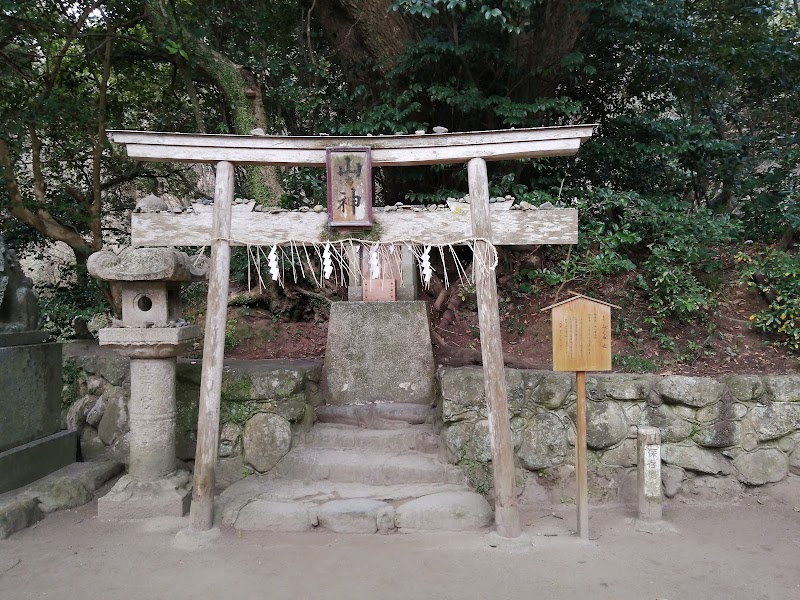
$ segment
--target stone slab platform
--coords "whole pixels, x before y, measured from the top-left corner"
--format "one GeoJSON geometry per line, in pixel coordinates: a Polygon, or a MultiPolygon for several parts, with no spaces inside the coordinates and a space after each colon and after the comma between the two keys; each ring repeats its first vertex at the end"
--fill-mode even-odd
{"type": "Polygon", "coordinates": [[[310,531],[321,529],[342,533],[401,533],[426,530],[437,531],[480,530],[491,526],[493,519],[492,509],[485,499],[463,484],[407,484],[380,486],[324,481],[315,482],[282,479],[267,475],[245,479],[227,489],[217,500],[217,521],[241,531],[310,531]]]}
{"type": "Polygon", "coordinates": [[[358,405],[353,404],[339,405],[323,405],[317,407],[315,413],[318,422],[358,426],[375,430],[395,429],[425,423],[430,417],[430,407],[426,404],[418,404],[395,402],[378,403],[358,405]]]}
{"type": "Polygon", "coordinates": [[[4,539],[16,532],[32,525],[44,518],[46,514],[59,510],[79,506],[91,500],[95,492],[110,479],[122,471],[123,465],[115,461],[104,460],[70,464],[26,486],[0,495],[0,539],[4,539]]]}
{"type": "Polygon", "coordinates": [[[435,367],[429,330],[427,302],[339,302],[332,305],[331,309],[323,375],[323,391],[326,403],[334,405],[397,402],[433,405],[435,390],[435,367]]]}
{"type": "Polygon", "coordinates": [[[0,453],[0,493],[6,492],[28,484],[76,461],[77,455],[77,433],[73,430],[66,430],[16,447],[0,453]]]}
{"type": "Polygon", "coordinates": [[[463,471],[439,459],[439,439],[431,425],[408,425],[400,429],[372,429],[348,425],[323,423],[315,425],[272,471],[260,476],[247,478],[230,486],[216,499],[217,521],[243,531],[307,531],[325,529],[340,533],[386,533],[425,530],[463,531],[481,529],[493,522],[492,510],[485,498],[469,489],[463,471]]]}

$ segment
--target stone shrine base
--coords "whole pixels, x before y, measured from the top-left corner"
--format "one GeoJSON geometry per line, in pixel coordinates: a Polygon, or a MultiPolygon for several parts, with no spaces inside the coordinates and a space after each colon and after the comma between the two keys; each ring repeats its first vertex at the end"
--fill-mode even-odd
{"type": "Polygon", "coordinates": [[[77,456],[77,436],[74,430],[65,430],[16,447],[0,453],[0,493],[13,490],[32,482],[74,462],[77,456]]]}
{"type": "Polygon", "coordinates": [[[188,512],[191,500],[191,473],[179,470],[171,477],[149,481],[136,480],[129,475],[123,476],[106,495],[98,500],[97,514],[100,519],[135,519],[157,517],[181,517],[188,512]]]}
{"type": "Polygon", "coordinates": [[[427,302],[336,302],[331,307],[323,376],[324,395],[328,405],[335,405],[393,402],[430,405],[435,395],[435,367],[429,331],[427,302]]]}
{"type": "Polygon", "coordinates": [[[27,484],[77,460],[77,441],[75,431],[61,431],[62,349],[61,343],[33,343],[47,338],[48,334],[38,331],[0,333],[0,494],[27,484]]]}

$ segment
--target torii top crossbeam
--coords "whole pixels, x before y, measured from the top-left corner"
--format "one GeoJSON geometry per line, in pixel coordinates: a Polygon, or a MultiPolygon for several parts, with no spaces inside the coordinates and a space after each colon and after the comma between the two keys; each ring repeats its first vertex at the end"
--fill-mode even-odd
{"type": "MultiPolygon", "coordinates": [[[[593,134],[594,125],[574,126],[443,134],[335,137],[261,136],[169,133],[109,130],[112,141],[125,145],[129,157],[150,161],[183,162],[229,162],[235,164],[284,165],[325,167],[327,148],[370,147],[372,165],[385,167],[450,163],[465,163],[476,158],[492,161],[525,158],[571,155],[593,134]]],[[[557,209],[548,211],[492,212],[490,240],[495,244],[577,244],[577,210],[557,209]]],[[[249,212],[243,220],[241,210],[233,220],[230,238],[233,244],[267,245],[297,239],[321,241],[326,215],[288,213],[271,215],[249,212]]],[[[412,238],[423,243],[436,245],[470,237],[472,230],[469,213],[383,213],[379,215],[381,241],[392,242],[412,238]]],[[[208,245],[211,238],[212,216],[208,212],[201,214],[133,214],[132,241],[133,246],[208,245]]]]}
{"type": "Polygon", "coordinates": [[[581,125],[460,133],[377,136],[300,136],[192,134],[112,130],[108,132],[113,142],[125,145],[130,157],[150,161],[185,162],[212,162],[225,161],[246,165],[250,164],[292,166],[326,166],[326,148],[345,146],[369,146],[372,150],[372,165],[377,166],[401,166],[455,163],[465,163],[471,159],[500,160],[572,155],[578,151],[580,144],[591,137],[595,125],[581,125]]]}

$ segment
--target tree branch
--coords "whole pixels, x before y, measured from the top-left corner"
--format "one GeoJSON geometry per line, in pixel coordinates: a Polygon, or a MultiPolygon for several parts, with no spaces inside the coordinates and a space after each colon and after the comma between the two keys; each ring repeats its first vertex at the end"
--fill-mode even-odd
{"type": "Polygon", "coordinates": [[[46,201],[46,184],[43,175],[41,165],[41,152],[42,144],[32,123],[29,127],[29,133],[31,141],[31,158],[34,186],[34,194],[37,200],[43,205],[46,201]]]}
{"type": "Polygon", "coordinates": [[[85,8],[74,25],[71,31],[66,37],[63,47],[55,59],[53,64],[53,68],[48,71],[45,80],[45,97],[48,96],[54,85],[57,73],[72,44],[75,40],[78,33],[92,12],[97,9],[103,0],[97,0],[85,8]]]}
{"type": "Polygon", "coordinates": [[[89,224],[92,235],[92,248],[96,251],[100,250],[103,244],[102,231],[102,183],[101,176],[103,144],[106,136],[105,131],[108,81],[111,73],[112,41],[111,29],[110,26],[106,39],[102,73],[98,93],[98,124],[97,135],[93,150],[92,181],[92,202],[89,208],[90,220],[89,224]]]}
{"type": "Polygon", "coordinates": [[[2,167],[5,184],[11,203],[11,214],[16,218],[32,227],[44,235],[54,240],[66,242],[77,254],[87,255],[91,252],[91,248],[84,238],[75,230],[58,222],[44,208],[39,208],[35,213],[24,206],[22,197],[11,159],[9,147],[5,140],[0,139],[0,167],[2,167]]]}

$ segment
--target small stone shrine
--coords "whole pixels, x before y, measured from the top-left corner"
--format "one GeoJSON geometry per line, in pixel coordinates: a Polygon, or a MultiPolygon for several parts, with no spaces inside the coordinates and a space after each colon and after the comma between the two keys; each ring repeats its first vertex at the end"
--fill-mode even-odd
{"type": "Polygon", "coordinates": [[[208,264],[204,258],[191,259],[184,253],[168,248],[126,248],[119,254],[100,252],[93,254],[88,261],[89,272],[95,277],[109,281],[120,288],[122,304],[122,321],[99,331],[100,343],[131,359],[131,395],[129,403],[130,472],[119,480],[112,490],[98,501],[98,516],[105,518],[139,518],[161,516],[182,516],[188,509],[190,501],[191,473],[176,468],[176,410],[175,381],[176,357],[202,336],[200,326],[189,324],[181,318],[179,296],[182,282],[203,280],[208,264]]]}
{"type": "Polygon", "coordinates": [[[49,334],[38,329],[38,303],[30,281],[24,274],[14,254],[0,236],[0,391],[0,493],[21,487],[75,461],[77,454],[77,439],[75,431],[61,431],[62,344],[49,342],[49,334]]]}
{"type": "MultiPolygon", "coordinates": [[[[574,154],[593,133],[593,125],[576,126],[452,134],[333,137],[194,135],[147,132],[110,131],[112,141],[124,144],[129,157],[143,160],[217,163],[213,213],[169,215],[143,213],[132,216],[132,245],[137,246],[208,245],[212,246],[199,409],[197,447],[189,527],[175,537],[188,544],[207,543],[220,533],[214,526],[214,485],[219,442],[220,403],[231,245],[265,248],[269,274],[275,282],[281,280],[285,257],[305,259],[310,273],[317,271],[306,253],[309,246],[319,259],[323,281],[363,263],[354,249],[369,246],[370,279],[397,279],[372,272],[381,255],[392,255],[398,247],[419,248],[420,274],[427,279],[431,276],[430,252],[464,244],[472,249],[485,381],[485,397],[489,416],[495,496],[495,526],[500,537],[519,537],[521,530],[516,498],[512,440],[503,365],[496,283],[497,244],[577,243],[577,211],[567,209],[540,211],[495,211],[491,215],[486,161],[574,154]],[[248,213],[246,219],[234,218],[234,171],[236,164],[327,166],[328,174],[341,172],[341,186],[329,185],[329,214],[313,211],[303,215],[248,213]],[[451,211],[422,211],[417,206],[409,215],[385,211],[377,221],[363,203],[368,196],[366,164],[375,167],[423,165],[465,163],[470,200],[469,215],[451,211]],[[348,228],[361,228],[374,224],[369,234],[341,234],[348,228]],[[330,159],[333,153],[344,159],[341,165],[330,159]],[[365,186],[356,183],[361,174],[365,186]],[[336,208],[344,213],[335,219],[336,208]]],[[[324,379],[328,392],[339,389],[340,402],[327,407],[345,421],[373,415],[376,408],[425,407],[399,395],[425,374],[419,371],[394,372],[394,381],[374,379],[374,385],[386,386],[387,397],[372,399],[359,392],[353,393],[346,377],[337,384],[330,374],[348,369],[346,363],[336,366],[327,360],[328,354],[342,357],[357,344],[336,346],[328,341],[324,379]]],[[[344,312],[339,325],[332,310],[328,337],[359,319],[358,311],[369,310],[370,301],[344,312]]],[[[392,356],[380,356],[382,348],[359,348],[349,371],[365,358],[375,356],[370,365],[392,364],[392,356]]],[[[394,299],[383,283],[362,285],[362,301],[377,291],[377,301],[394,299]]],[[[427,314],[420,314],[421,319],[395,326],[427,331],[427,314]]],[[[405,353],[431,358],[429,339],[405,353]]],[[[365,343],[375,338],[369,327],[358,322],[365,343]]],[[[323,416],[320,406],[315,413],[320,421],[323,416]]],[[[422,414],[408,420],[418,424],[422,414]]],[[[349,281],[350,288],[358,287],[358,281],[349,281]]],[[[415,301],[399,303],[413,308],[415,301]]],[[[387,322],[377,311],[377,321],[387,322]]],[[[428,402],[422,393],[417,399],[428,402]]]]}

